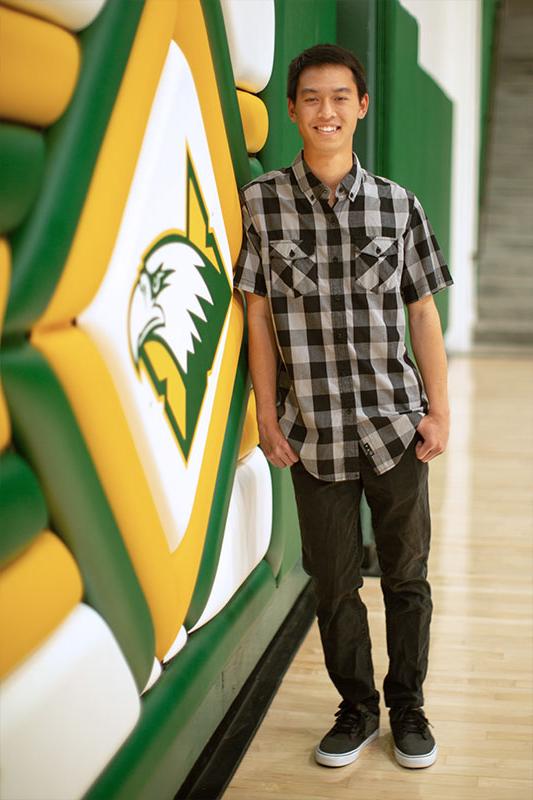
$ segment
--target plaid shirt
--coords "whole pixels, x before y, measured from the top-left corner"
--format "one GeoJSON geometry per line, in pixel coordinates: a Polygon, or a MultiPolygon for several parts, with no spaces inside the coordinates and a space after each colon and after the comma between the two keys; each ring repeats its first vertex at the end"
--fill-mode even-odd
{"type": "Polygon", "coordinates": [[[244,239],[235,274],[234,287],[269,298],[281,360],[278,378],[278,416],[281,429],[309,473],[327,482],[359,478],[360,447],[371,461],[378,475],[398,464],[428,406],[418,371],[406,352],[404,306],[453,283],[428,220],[416,196],[399,185],[362,169],[355,155],[353,167],[337,187],[335,206],[328,205],[329,189],[313,175],[300,152],[291,167],[265,174],[242,188],[244,239]]]}

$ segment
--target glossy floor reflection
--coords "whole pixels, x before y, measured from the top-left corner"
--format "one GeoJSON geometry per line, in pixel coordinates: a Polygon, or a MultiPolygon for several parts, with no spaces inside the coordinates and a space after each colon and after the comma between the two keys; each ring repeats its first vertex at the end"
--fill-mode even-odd
{"type": "MultiPolygon", "coordinates": [[[[433,621],[429,676],[425,686],[427,711],[441,750],[437,764],[427,770],[407,771],[393,760],[387,714],[382,715],[381,735],[353,765],[335,770],[317,766],[311,754],[316,742],[330,726],[338,698],[325,673],[316,623],[299,651],[261,727],[224,796],[224,800],[257,800],[275,797],[287,800],[466,800],[531,800],[533,793],[533,360],[515,358],[453,358],[450,363],[450,393],[454,423],[448,451],[431,465],[431,488],[433,515],[433,539],[430,572],[435,608],[433,621]]],[[[385,633],[381,593],[378,579],[367,579],[363,591],[372,630],[376,676],[379,685],[386,670],[385,633]]]]}

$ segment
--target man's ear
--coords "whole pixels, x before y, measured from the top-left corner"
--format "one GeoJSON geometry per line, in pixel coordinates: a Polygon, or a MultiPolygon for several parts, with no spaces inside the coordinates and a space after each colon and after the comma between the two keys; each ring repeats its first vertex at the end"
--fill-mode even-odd
{"type": "Polygon", "coordinates": [[[287,98],[288,115],[290,119],[292,122],[296,122],[296,118],[295,105],[294,101],[290,98],[287,98]]]}
{"type": "Polygon", "coordinates": [[[360,102],[360,109],[358,115],[358,119],[363,119],[366,115],[368,111],[369,101],[369,95],[365,94],[360,102]]]}

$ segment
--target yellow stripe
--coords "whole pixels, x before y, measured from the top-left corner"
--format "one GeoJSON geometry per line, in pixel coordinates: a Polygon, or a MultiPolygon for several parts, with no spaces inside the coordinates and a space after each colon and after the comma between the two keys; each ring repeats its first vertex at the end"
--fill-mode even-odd
{"type": "Polygon", "coordinates": [[[262,149],[267,139],[269,122],[266,106],[260,98],[247,92],[237,90],[237,96],[244,132],[247,150],[249,154],[256,154],[262,149]]]}
{"type": "Polygon", "coordinates": [[[70,321],[90,304],[106,272],[114,246],[160,75],[166,58],[178,7],[178,1],[161,2],[157,0],[148,0],[141,18],[126,70],[97,161],[94,173],[70,252],[63,273],[48,307],[37,324],[42,327],[70,321]]]}
{"type": "MultiPolygon", "coordinates": [[[[1,339],[2,327],[9,289],[11,268],[11,260],[9,244],[5,239],[0,239],[0,341],[1,339]]],[[[0,381],[0,451],[6,448],[10,441],[11,435],[11,429],[9,416],[3,390],[0,381]]]]}
{"type": "Polygon", "coordinates": [[[259,443],[259,437],[256,416],[256,404],[253,389],[250,393],[241,441],[238,459],[240,460],[254,450],[259,443]]]}
{"type": "Polygon", "coordinates": [[[0,573],[0,675],[0,679],[28,656],[46,639],[81,600],[83,587],[79,570],[70,552],[56,535],[44,530],[20,556],[6,566],[0,573]]]}
{"type": "Polygon", "coordinates": [[[56,121],[68,106],[77,81],[80,63],[80,48],[76,37],[58,26],[19,12],[0,6],[0,47],[1,59],[0,84],[0,117],[32,125],[47,127],[56,121]]]}

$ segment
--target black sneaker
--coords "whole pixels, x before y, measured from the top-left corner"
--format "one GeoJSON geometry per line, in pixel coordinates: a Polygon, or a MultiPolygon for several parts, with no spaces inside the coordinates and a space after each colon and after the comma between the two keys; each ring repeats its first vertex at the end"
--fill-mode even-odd
{"type": "Polygon", "coordinates": [[[394,744],[394,752],[396,759],[401,766],[409,768],[422,768],[430,766],[436,761],[438,750],[434,738],[429,729],[430,725],[421,708],[399,707],[390,709],[390,721],[394,744]]]}
{"type": "Polygon", "coordinates": [[[337,719],[336,723],[315,748],[315,759],[319,764],[331,767],[340,767],[354,762],[365,747],[379,735],[379,711],[371,709],[361,703],[354,706],[343,700],[340,705],[335,715],[337,719]]]}

